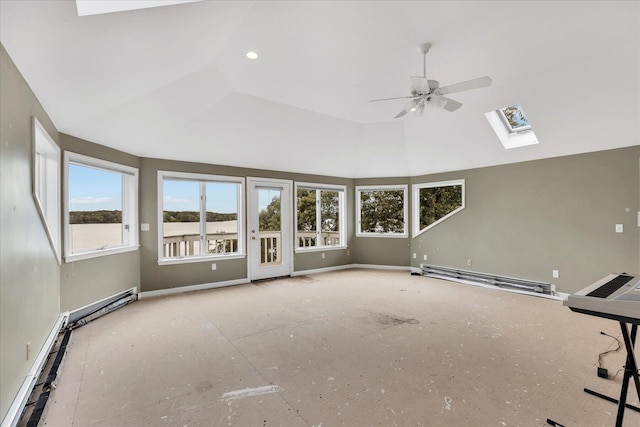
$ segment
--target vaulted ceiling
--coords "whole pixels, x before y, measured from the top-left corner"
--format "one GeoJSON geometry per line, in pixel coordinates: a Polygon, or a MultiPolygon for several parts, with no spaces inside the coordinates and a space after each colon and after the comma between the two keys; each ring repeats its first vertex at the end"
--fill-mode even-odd
{"type": "Polygon", "coordinates": [[[636,1],[202,1],[138,10],[78,17],[75,1],[0,1],[0,40],[60,132],[140,156],[347,177],[410,176],[516,162],[640,144],[640,2],[636,1]],[[404,106],[403,99],[370,103],[371,99],[410,95],[409,77],[422,74],[422,58],[416,47],[425,42],[433,43],[427,58],[426,75],[443,86],[487,75],[494,81],[490,87],[449,95],[465,105],[454,113],[436,108],[398,119],[393,118],[404,106]],[[520,102],[528,116],[539,140],[538,145],[504,150],[483,113],[520,102]],[[244,54],[253,49],[260,57],[251,61],[244,54]]]}

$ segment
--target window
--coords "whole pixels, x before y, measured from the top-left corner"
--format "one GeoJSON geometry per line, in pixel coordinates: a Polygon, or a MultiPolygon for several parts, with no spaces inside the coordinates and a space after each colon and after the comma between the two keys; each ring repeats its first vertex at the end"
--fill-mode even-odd
{"type": "Polygon", "coordinates": [[[159,241],[158,251],[160,264],[203,261],[202,259],[240,257],[244,256],[243,217],[243,194],[244,178],[198,174],[158,171],[159,241]]]}
{"type": "Polygon", "coordinates": [[[414,203],[413,206],[413,227],[414,237],[419,234],[431,228],[465,208],[465,180],[454,180],[449,181],[420,184],[416,184],[412,186],[414,203]]]}
{"type": "Polygon", "coordinates": [[[510,149],[538,144],[538,140],[526,115],[520,103],[509,106],[485,113],[485,116],[505,149],[510,149]]]}
{"type": "Polygon", "coordinates": [[[356,189],[356,215],[358,219],[356,233],[359,236],[404,237],[408,237],[407,214],[408,210],[406,201],[407,193],[407,185],[390,185],[388,186],[357,186],[356,189]]]}
{"type": "Polygon", "coordinates": [[[134,250],[138,248],[137,212],[138,190],[138,169],[70,152],[65,152],[65,178],[67,193],[65,200],[65,258],[67,262],[134,250]]]}
{"type": "Polygon", "coordinates": [[[498,109],[499,114],[505,125],[505,126],[510,133],[527,131],[531,129],[531,126],[522,108],[519,104],[514,104],[514,105],[498,109]]]}
{"type": "Polygon", "coordinates": [[[301,250],[312,250],[316,248],[326,249],[331,248],[346,247],[345,195],[346,187],[335,185],[323,185],[304,183],[296,183],[296,249],[301,250]]]}
{"type": "Polygon", "coordinates": [[[61,228],[60,224],[61,198],[60,153],[60,149],[34,116],[32,122],[33,151],[34,155],[33,162],[33,194],[37,209],[43,222],[49,240],[59,265],[61,262],[61,228]]]}

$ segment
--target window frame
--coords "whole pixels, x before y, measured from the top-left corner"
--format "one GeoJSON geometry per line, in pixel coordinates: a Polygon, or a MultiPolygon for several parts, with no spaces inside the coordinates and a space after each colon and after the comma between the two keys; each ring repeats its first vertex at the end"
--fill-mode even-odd
{"type": "Polygon", "coordinates": [[[62,264],[62,242],[61,217],[62,203],[61,150],[35,116],[32,116],[32,193],[38,213],[41,219],[58,265],[62,264]]]}
{"type": "MultiPolygon", "coordinates": [[[[347,248],[346,239],[347,226],[346,219],[346,199],[347,189],[346,185],[328,184],[323,184],[304,182],[294,182],[294,221],[293,226],[295,230],[294,237],[295,241],[294,248],[294,253],[300,253],[333,250],[343,250],[347,248]],[[340,227],[339,231],[339,238],[341,243],[338,245],[318,245],[317,243],[321,241],[321,210],[316,205],[316,246],[308,247],[299,247],[298,228],[298,188],[319,191],[338,191],[338,201],[339,211],[338,215],[340,227]]],[[[318,193],[316,193],[316,203],[318,203],[318,193]]]]}
{"type": "Polygon", "coordinates": [[[398,184],[396,185],[374,185],[356,186],[355,190],[356,210],[356,237],[373,237],[396,238],[405,238],[409,237],[408,192],[408,184],[398,184]],[[403,191],[403,217],[404,227],[403,232],[363,232],[361,229],[361,213],[361,193],[369,191],[403,191]]]}
{"type": "Polygon", "coordinates": [[[412,197],[413,201],[412,210],[412,229],[413,237],[416,237],[439,224],[464,209],[466,205],[466,201],[465,179],[457,179],[455,180],[442,181],[416,184],[412,184],[412,197]],[[429,188],[449,186],[455,186],[460,184],[462,188],[462,199],[461,206],[424,228],[420,230],[420,189],[425,188],[429,188]]]}
{"type": "Polygon", "coordinates": [[[65,195],[63,199],[64,211],[64,253],[65,263],[139,250],[138,217],[138,168],[133,167],[68,151],[64,151],[64,181],[65,195]],[[69,196],[69,163],[85,167],[97,169],[122,175],[122,221],[123,245],[110,248],[89,250],[77,253],[70,253],[69,196]],[[128,225],[128,233],[124,232],[128,225]]]}
{"type": "MultiPolygon", "coordinates": [[[[194,173],[158,170],[157,175],[157,187],[158,240],[157,244],[158,252],[157,259],[158,265],[169,265],[222,260],[239,259],[246,257],[245,219],[245,178],[241,177],[194,173]],[[202,255],[183,257],[175,257],[167,258],[163,257],[164,219],[163,186],[165,178],[172,180],[178,180],[195,182],[200,185],[200,194],[202,194],[203,183],[206,192],[206,183],[233,183],[237,184],[238,191],[237,220],[237,235],[238,249],[237,253],[202,255]]],[[[200,229],[201,237],[204,228],[206,237],[206,200],[202,199],[200,202],[200,229]]]]}

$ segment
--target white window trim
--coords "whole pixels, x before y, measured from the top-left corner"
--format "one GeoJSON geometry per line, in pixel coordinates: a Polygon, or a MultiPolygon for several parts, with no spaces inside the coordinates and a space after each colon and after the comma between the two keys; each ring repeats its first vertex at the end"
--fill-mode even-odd
{"type": "MultiPolygon", "coordinates": [[[[294,187],[294,225],[295,232],[294,253],[314,252],[336,250],[343,250],[347,248],[346,241],[346,230],[347,226],[346,221],[346,185],[327,184],[323,184],[304,182],[295,182],[294,187]],[[302,247],[298,247],[298,232],[297,219],[298,215],[297,204],[297,192],[298,188],[303,188],[313,190],[323,190],[338,191],[339,195],[339,204],[340,242],[343,242],[339,245],[327,246],[302,247]]],[[[318,236],[316,242],[320,242],[319,234],[320,230],[316,230],[318,236]]],[[[316,211],[317,219],[320,214],[318,207],[316,211]]],[[[321,221],[317,221],[318,226],[321,221]]]]}
{"type": "Polygon", "coordinates": [[[64,224],[65,262],[71,262],[138,250],[138,169],[128,166],[72,152],[64,151],[64,182],[66,195],[63,199],[64,213],[64,224]],[[69,229],[69,163],[75,163],[87,167],[92,167],[121,174],[126,177],[127,182],[123,182],[122,195],[122,221],[129,225],[128,241],[123,242],[122,246],[97,250],[87,251],[75,254],[70,254],[69,229]]]}
{"type": "MultiPolygon", "coordinates": [[[[244,216],[245,208],[245,179],[240,177],[181,172],[159,170],[157,173],[157,186],[158,196],[157,200],[158,220],[158,265],[169,265],[202,262],[214,260],[223,260],[240,259],[246,257],[245,226],[245,220],[244,216]],[[222,182],[239,184],[238,189],[238,205],[237,209],[238,239],[238,252],[231,254],[221,254],[166,258],[162,258],[163,250],[163,197],[163,182],[165,178],[170,179],[179,179],[197,182],[222,182]]],[[[201,219],[201,223],[206,221],[206,217],[201,219]]]]}
{"type": "Polygon", "coordinates": [[[32,192],[37,209],[43,224],[49,241],[57,262],[61,266],[61,223],[60,219],[61,213],[61,169],[60,165],[61,159],[61,149],[53,140],[35,116],[32,119],[32,135],[33,157],[32,169],[33,173],[32,180],[32,192]]]}
{"type": "Polygon", "coordinates": [[[406,238],[409,236],[408,227],[409,218],[408,211],[408,185],[404,184],[400,185],[378,185],[356,186],[356,237],[373,237],[396,238],[406,238]],[[395,190],[403,190],[403,216],[404,228],[402,233],[391,233],[387,232],[383,233],[369,232],[361,232],[361,192],[366,191],[376,191],[378,190],[382,191],[395,190]]]}
{"type": "Polygon", "coordinates": [[[416,237],[437,225],[447,219],[459,212],[465,208],[466,191],[465,190],[465,179],[459,179],[457,180],[443,181],[418,184],[412,184],[413,203],[412,208],[413,237],[416,237]],[[462,202],[461,206],[423,229],[419,230],[420,224],[420,217],[419,219],[420,210],[419,201],[420,203],[419,192],[421,188],[428,188],[448,186],[454,186],[457,185],[462,185],[462,202]]]}

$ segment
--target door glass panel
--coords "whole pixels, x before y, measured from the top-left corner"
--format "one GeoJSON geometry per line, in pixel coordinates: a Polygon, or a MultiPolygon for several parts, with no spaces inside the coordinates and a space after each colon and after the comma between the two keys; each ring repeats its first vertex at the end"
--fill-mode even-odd
{"type": "Polygon", "coordinates": [[[259,222],[258,233],[260,244],[260,266],[273,266],[282,264],[281,256],[282,252],[281,213],[281,202],[282,190],[271,188],[259,188],[258,191],[259,222]]]}

